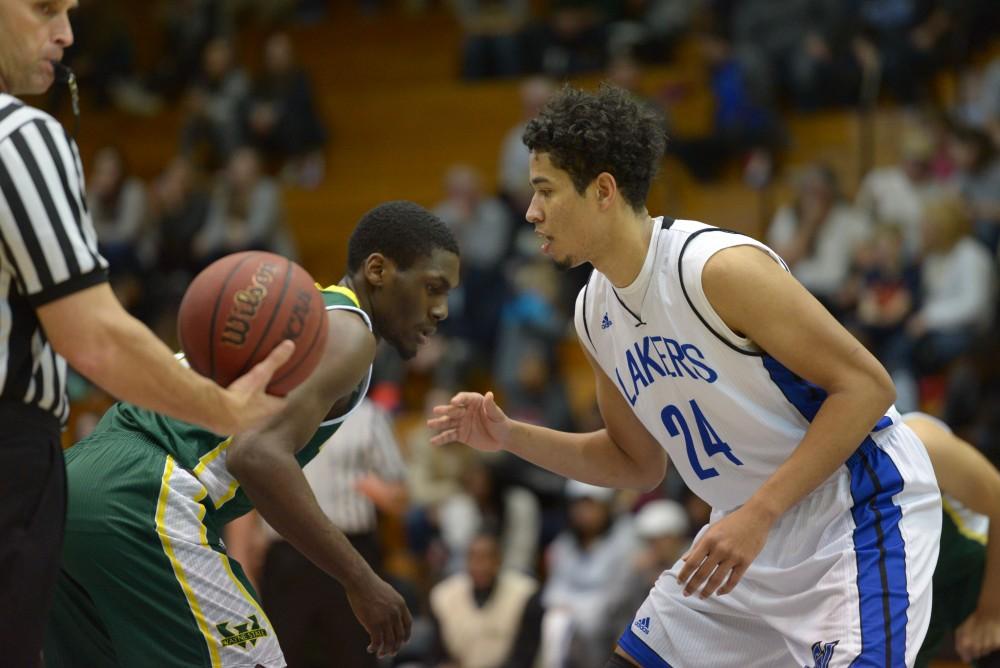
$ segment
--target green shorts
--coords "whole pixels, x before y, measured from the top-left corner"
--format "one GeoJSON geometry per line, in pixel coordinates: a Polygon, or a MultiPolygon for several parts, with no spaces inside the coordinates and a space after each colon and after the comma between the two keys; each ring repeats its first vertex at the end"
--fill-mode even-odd
{"type": "Polygon", "coordinates": [[[933,577],[933,600],[930,624],[916,661],[915,668],[927,668],[937,653],[941,642],[948,632],[956,628],[977,608],[985,565],[986,547],[981,538],[964,531],[959,518],[949,510],[945,502],[943,517],[939,557],[933,577]]]}
{"type": "Polygon", "coordinates": [[[286,665],[272,627],[240,565],[228,557],[217,530],[211,523],[206,489],[192,473],[178,466],[173,458],[135,433],[115,432],[67,450],[68,506],[62,569],[44,643],[46,668],[123,666],[194,667],[282,666],[286,665]]]}

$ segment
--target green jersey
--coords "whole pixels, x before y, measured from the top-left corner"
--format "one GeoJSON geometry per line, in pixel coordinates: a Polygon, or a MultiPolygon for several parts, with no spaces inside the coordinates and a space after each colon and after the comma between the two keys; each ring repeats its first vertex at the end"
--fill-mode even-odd
{"type": "MultiPolygon", "coordinates": [[[[128,403],[120,402],[107,411],[92,434],[83,440],[80,445],[126,432],[164,450],[181,467],[188,470],[201,482],[207,493],[206,503],[212,518],[219,526],[252,510],[252,505],[236,479],[229,472],[226,465],[226,453],[233,437],[218,435],[199,427],[143,409],[128,403]]],[[[348,410],[340,417],[323,422],[307,443],[296,453],[296,460],[303,467],[316,456],[322,446],[367,393],[371,372],[371,368],[352,396],[348,410]]],[[[331,286],[321,290],[327,310],[341,309],[357,312],[371,328],[370,317],[361,309],[353,292],[340,286],[331,286]]]]}

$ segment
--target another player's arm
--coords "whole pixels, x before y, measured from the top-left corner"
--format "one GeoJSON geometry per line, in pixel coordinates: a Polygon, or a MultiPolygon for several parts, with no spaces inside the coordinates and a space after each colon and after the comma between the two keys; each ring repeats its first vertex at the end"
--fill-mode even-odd
{"type": "Polygon", "coordinates": [[[665,451],[643,426],[607,375],[597,365],[588,352],[587,357],[594,371],[597,388],[597,400],[606,428],[588,433],[569,433],[511,420],[495,405],[491,392],[485,397],[475,393],[460,393],[453,398],[449,405],[435,408],[435,417],[427,423],[436,433],[431,442],[438,445],[457,440],[479,449],[490,450],[505,449],[528,461],[565,477],[605,487],[651,489],[661,482],[666,471],[667,459],[665,451]]]}
{"type": "Polygon", "coordinates": [[[922,440],[929,455],[942,493],[949,495],[973,511],[988,516],[990,521],[983,580],[976,609],[967,621],[984,628],[959,630],[956,634],[956,645],[964,661],[969,661],[1000,648],[1000,472],[973,446],[926,418],[910,417],[906,421],[922,440]]]}
{"type": "Polygon", "coordinates": [[[365,376],[375,353],[375,337],[357,314],[344,310],[328,311],[330,330],[324,355],[316,370],[290,394],[286,409],[261,429],[235,436],[227,454],[227,468],[236,478],[262,517],[294,547],[344,586],[359,619],[373,637],[370,650],[382,655],[395,653],[409,635],[410,618],[401,597],[381,580],[322,511],[295,457],[295,453],[307,442],[336,402],[352,393],[365,376]]]}
{"type": "Polygon", "coordinates": [[[719,522],[687,554],[687,563],[679,575],[682,582],[690,579],[685,591],[693,593],[717,565],[721,565],[701,593],[709,596],[731,571],[733,575],[719,593],[730,591],[759,552],[774,521],[833,474],[857,448],[894,400],[895,391],[887,372],[869,352],[836,321],[792,276],[761,250],[751,246],[739,246],[722,250],[710,258],[702,271],[702,284],[707,299],[728,327],[745,336],[794,373],[827,391],[827,396],[795,451],[738,511],[739,519],[719,522]]]}
{"type": "Polygon", "coordinates": [[[37,308],[36,314],[53,349],[61,355],[79,372],[115,397],[206,428],[216,433],[233,433],[257,424],[278,411],[285,401],[262,393],[273,374],[290,356],[295,348],[286,342],[228,389],[221,388],[211,381],[178,363],[170,349],[147,328],[124,309],[105,281],[47,303],[37,308]]]}

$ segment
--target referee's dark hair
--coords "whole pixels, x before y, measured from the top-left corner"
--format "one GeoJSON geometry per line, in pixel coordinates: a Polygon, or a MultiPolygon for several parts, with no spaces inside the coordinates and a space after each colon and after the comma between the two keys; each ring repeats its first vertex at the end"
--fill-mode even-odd
{"type": "Polygon", "coordinates": [[[441,249],[459,255],[459,247],[455,236],[443,221],[426,209],[410,201],[400,200],[383,203],[364,214],[350,237],[348,247],[348,270],[353,273],[359,269],[367,257],[376,252],[381,253],[391,260],[401,269],[406,269],[419,259],[431,255],[434,250],[441,249]]]}
{"type": "Polygon", "coordinates": [[[531,151],[548,154],[553,165],[568,173],[578,193],[583,194],[591,182],[604,171],[613,175],[625,200],[635,212],[643,212],[650,187],[666,148],[666,134],[662,118],[653,110],[635,99],[625,89],[603,83],[596,93],[589,93],[566,85],[550,99],[538,116],[528,123],[522,140],[531,151]]]}

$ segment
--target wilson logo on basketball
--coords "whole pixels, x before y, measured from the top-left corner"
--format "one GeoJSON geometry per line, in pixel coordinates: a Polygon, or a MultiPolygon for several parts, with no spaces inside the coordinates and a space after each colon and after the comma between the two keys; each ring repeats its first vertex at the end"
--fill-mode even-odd
{"type": "Polygon", "coordinates": [[[223,344],[234,347],[241,347],[245,344],[252,321],[256,316],[261,304],[268,294],[268,285],[274,282],[277,267],[273,264],[264,261],[258,268],[254,274],[250,285],[234,294],[232,306],[220,338],[223,344]]]}

